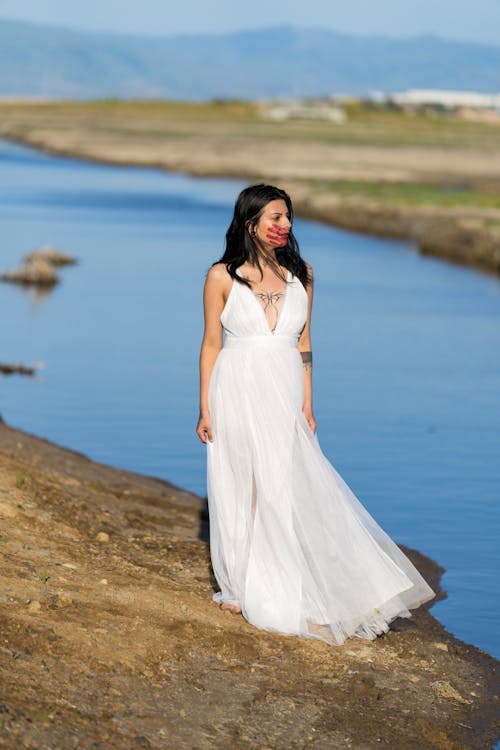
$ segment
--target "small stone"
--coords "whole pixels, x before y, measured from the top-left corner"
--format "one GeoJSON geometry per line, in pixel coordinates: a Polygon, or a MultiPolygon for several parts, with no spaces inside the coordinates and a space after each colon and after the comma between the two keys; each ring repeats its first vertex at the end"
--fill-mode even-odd
{"type": "Polygon", "coordinates": [[[59,600],[59,604],[62,606],[66,606],[72,604],[73,600],[72,597],[65,592],[64,591],[60,591],[58,592],[59,600]]]}
{"type": "Polygon", "coordinates": [[[464,704],[468,704],[472,703],[472,701],[465,699],[449,682],[444,680],[440,681],[434,681],[431,685],[437,695],[442,698],[454,700],[457,702],[464,704]]]}
{"type": "Polygon", "coordinates": [[[434,645],[434,647],[440,650],[448,652],[448,645],[444,643],[436,642],[432,645],[434,645]]]}
{"type": "Polygon", "coordinates": [[[100,531],[96,536],[96,540],[100,543],[108,543],[110,538],[108,533],[100,531]]]}
{"type": "Polygon", "coordinates": [[[106,585],[108,584],[108,580],[104,578],[99,581],[100,584],[106,585]]]}
{"type": "Polygon", "coordinates": [[[182,718],[185,718],[187,714],[186,715],[186,711],[183,707],[183,709],[181,709],[179,713],[182,718]]]}
{"type": "Polygon", "coordinates": [[[41,610],[41,604],[40,602],[36,600],[32,600],[28,605],[28,609],[32,612],[37,612],[41,610]]]}

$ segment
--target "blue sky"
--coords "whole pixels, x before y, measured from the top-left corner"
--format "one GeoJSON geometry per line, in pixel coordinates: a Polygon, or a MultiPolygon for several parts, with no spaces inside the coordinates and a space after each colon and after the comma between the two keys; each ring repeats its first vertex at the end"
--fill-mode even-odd
{"type": "Polygon", "coordinates": [[[340,2],[333,0],[310,0],[299,2],[292,0],[251,0],[245,3],[234,0],[183,0],[173,3],[168,0],[142,0],[136,3],[129,0],[86,0],[82,2],[69,2],[65,0],[0,0],[0,17],[67,26],[83,29],[150,34],[217,32],[286,24],[301,27],[321,27],[362,34],[387,34],[395,38],[424,33],[432,33],[448,39],[472,40],[500,45],[500,0],[410,0],[351,0],[340,2]]]}

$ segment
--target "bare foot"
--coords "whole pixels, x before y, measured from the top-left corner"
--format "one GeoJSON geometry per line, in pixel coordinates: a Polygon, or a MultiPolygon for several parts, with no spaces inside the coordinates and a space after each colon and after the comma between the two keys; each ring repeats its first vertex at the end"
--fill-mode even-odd
{"type": "Polygon", "coordinates": [[[237,605],[227,603],[223,603],[219,605],[222,610],[227,610],[233,613],[237,614],[241,613],[241,608],[237,605]]]}

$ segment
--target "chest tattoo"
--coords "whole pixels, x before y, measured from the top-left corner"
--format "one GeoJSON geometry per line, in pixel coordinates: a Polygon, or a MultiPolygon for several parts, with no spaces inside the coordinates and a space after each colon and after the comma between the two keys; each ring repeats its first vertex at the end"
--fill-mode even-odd
{"type": "Polygon", "coordinates": [[[285,292],[273,292],[275,291],[267,292],[262,291],[254,293],[261,304],[271,326],[272,332],[276,327],[281,307],[280,302],[284,296],[285,292]]]}

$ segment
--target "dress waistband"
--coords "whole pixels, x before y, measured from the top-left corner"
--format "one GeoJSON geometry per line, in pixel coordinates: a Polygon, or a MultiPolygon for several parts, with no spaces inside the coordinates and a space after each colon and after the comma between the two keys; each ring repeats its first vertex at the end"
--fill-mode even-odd
{"type": "Polygon", "coordinates": [[[252,348],[260,346],[268,347],[293,348],[297,346],[297,338],[293,336],[289,336],[272,334],[262,335],[227,335],[223,344],[223,349],[242,348],[252,348]]]}

